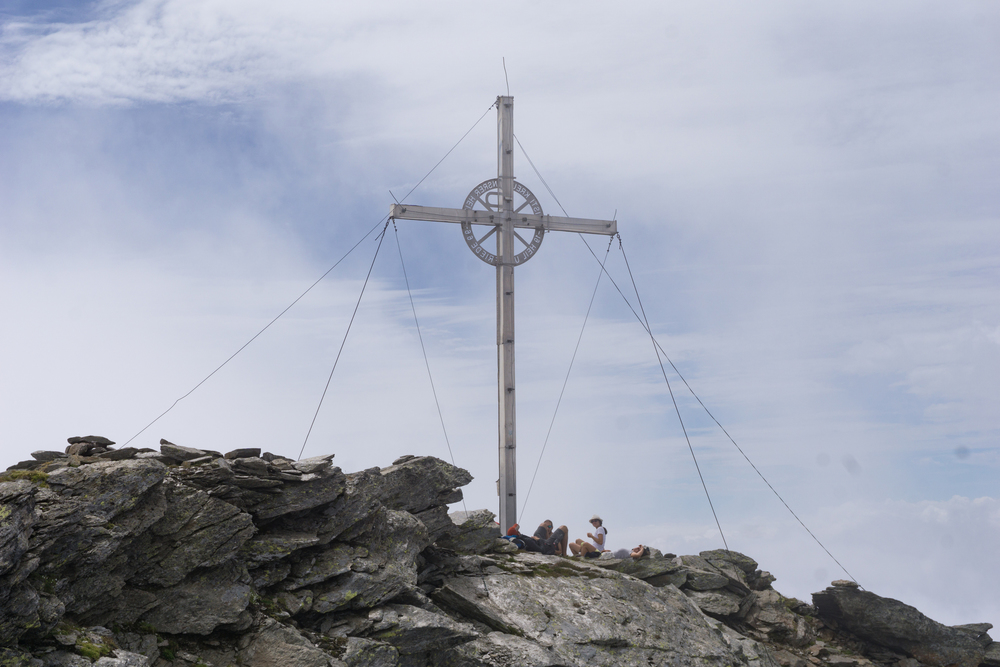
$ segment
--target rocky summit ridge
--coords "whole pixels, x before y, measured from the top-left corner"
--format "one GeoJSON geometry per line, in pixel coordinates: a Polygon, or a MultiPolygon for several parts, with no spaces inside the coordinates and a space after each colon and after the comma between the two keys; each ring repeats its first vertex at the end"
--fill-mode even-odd
{"type": "Polygon", "coordinates": [[[466,471],[432,457],[403,456],[390,466],[346,474],[332,464],[333,455],[293,461],[251,447],[223,453],[178,446],[163,440],[159,451],[114,446],[106,437],[73,437],[65,451],[40,451],[0,475],[0,667],[156,667],[609,666],[680,665],[770,667],[1000,667],[1000,646],[989,637],[989,623],[947,628],[911,607],[840,581],[813,595],[812,604],[782,596],[772,586],[775,579],[747,555],[719,550],[679,556],[652,551],[646,558],[584,560],[520,552],[500,535],[492,512],[447,513],[472,478],[466,471]]]}

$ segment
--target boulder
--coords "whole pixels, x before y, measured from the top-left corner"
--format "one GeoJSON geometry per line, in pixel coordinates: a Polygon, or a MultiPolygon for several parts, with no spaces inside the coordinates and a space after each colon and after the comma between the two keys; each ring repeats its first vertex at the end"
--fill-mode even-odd
{"type": "Polygon", "coordinates": [[[945,626],[930,619],[911,606],[890,598],[883,598],[871,592],[859,590],[853,582],[844,582],[813,594],[813,602],[821,619],[829,621],[863,639],[884,647],[901,651],[930,667],[943,667],[954,665],[961,667],[978,667],[984,659],[984,648],[975,637],[966,632],[945,626]]]}
{"type": "Polygon", "coordinates": [[[496,545],[496,541],[501,535],[499,526],[495,520],[495,514],[487,509],[470,512],[455,512],[449,515],[453,525],[445,535],[437,541],[440,546],[464,553],[486,553],[492,551],[496,545]]]}
{"type": "Polygon", "coordinates": [[[238,663],[250,667],[337,667],[346,664],[333,658],[293,629],[284,626],[271,619],[264,619],[260,628],[249,640],[246,646],[237,655],[238,663]]]}
{"type": "Polygon", "coordinates": [[[815,632],[803,616],[792,612],[788,605],[789,602],[798,602],[784,598],[774,590],[753,592],[741,602],[740,618],[758,633],[760,637],[774,643],[795,647],[803,647],[813,644],[815,637],[815,632]]]}
{"type": "Polygon", "coordinates": [[[165,508],[163,516],[151,526],[147,538],[136,550],[135,556],[141,565],[131,579],[136,585],[174,586],[195,569],[213,567],[230,560],[253,535],[255,531],[251,516],[235,507],[204,492],[172,481],[164,485],[165,508]]]}
{"type": "Polygon", "coordinates": [[[149,658],[141,654],[118,649],[113,651],[111,656],[102,657],[94,662],[93,667],[147,667],[151,664],[149,658]]]}
{"type": "Polygon", "coordinates": [[[713,590],[709,591],[699,590],[685,590],[684,594],[691,598],[700,609],[707,614],[717,617],[729,616],[737,613],[740,608],[741,598],[737,595],[724,590],[713,590]]]}
{"type": "Polygon", "coordinates": [[[0,482],[0,577],[13,570],[18,564],[23,555],[28,551],[31,528],[35,522],[35,499],[36,487],[27,480],[0,482]]]}
{"type": "Polygon", "coordinates": [[[369,637],[392,645],[400,655],[426,654],[444,650],[477,638],[479,634],[471,625],[457,622],[445,615],[424,610],[417,607],[407,605],[389,604],[368,616],[377,621],[369,633],[369,637]]]}
{"type": "Polygon", "coordinates": [[[59,495],[70,496],[84,504],[86,515],[98,517],[107,521],[136,505],[147,490],[162,481],[167,476],[167,468],[160,463],[152,460],[128,460],[124,461],[103,461],[84,466],[61,468],[50,473],[46,481],[59,495]]]}
{"type": "Polygon", "coordinates": [[[233,459],[251,457],[260,457],[261,453],[261,448],[240,448],[228,452],[224,454],[224,459],[233,459]]]}
{"type": "Polygon", "coordinates": [[[345,650],[341,658],[348,667],[396,667],[399,663],[399,652],[392,646],[382,642],[356,637],[348,637],[346,642],[345,650]]]}
{"type": "Polygon", "coordinates": [[[264,520],[322,506],[332,502],[345,490],[345,475],[336,467],[326,471],[310,480],[292,484],[286,484],[274,479],[280,489],[279,493],[251,504],[250,511],[258,520],[264,520]]]}
{"type": "Polygon", "coordinates": [[[459,502],[463,496],[459,487],[466,485],[472,480],[472,476],[466,471],[433,457],[416,457],[380,470],[384,483],[381,499],[384,505],[391,509],[402,510],[413,513],[418,513],[433,507],[459,502]]]}
{"type": "Polygon", "coordinates": [[[31,453],[32,458],[40,462],[47,462],[59,459],[65,459],[69,455],[63,452],[40,450],[31,453]]]}
{"type": "Polygon", "coordinates": [[[292,590],[320,583],[351,571],[356,559],[363,559],[369,555],[369,550],[364,547],[338,543],[328,548],[311,553],[303,554],[300,558],[291,568],[291,575],[283,581],[281,587],[285,590],[292,590]]]}
{"type": "Polygon", "coordinates": [[[203,457],[208,453],[199,449],[176,445],[165,440],[160,440],[160,451],[162,456],[180,462],[203,457]]]}
{"type": "MultiPolygon", "coordinates": [[[[651,556],[637,560],[630,557],[621,560],[613,565],[616,570],[634,577],[648,581],[656,579],[661,580],[666,575],[678,573],[683,567],[672,559],[662,558],[655,558],[651,556]]],[[[685,574],[681,581],[687,579],[685,574]]],[[[665,585],[663,583],[652,585],[665,585]]]]}
{"type": "Polygon", "coordinates": [[[318,456],[291,462],[291,466],[295,469],[303,473],[318,473],[331,467],[331,462],[334,457],[333,453],[328,455],[318,456]]]}
{"type": "Polygon", "coordinates": [[[522,653],[517,659],[530,661],[497,664],[542,665],[667,665],[690,664],[729,666],[753,664],[747,654],[723,638],[718,626],[709,624],[705,617],[689,599],[673,587],[655,588],[633,578],[578,561],[532,554],[519,554],[512,558],[513,563],[528,565],[534,574],[528,576],[503,572],[473,576],[459,576],[448,579],[443,589],[432,596],[436,603],[455,613],[480,622],[497,631],[518,635],[551,652],[522,653]]]}
{"type": "Polygon", "coordinates": [[[985,649],[983,661],[983,664],[988,665],[991,667],[1000,667],[1000,642],[991,642],[985,649]]]}
{"type": "Polygon", "coordinates": [[[179,585],[154,591],[160,604],[142,616],[142,621],[156,628],[158,632],[173,634],[185,634],[208,635],[219,626],[238,623],[242,614],[249,604],[251,595],[250,578],[245,568],[232,560],[218,567],[201,570],[187,577],[179,585]]]}
{"type": "Polygon", "coordinates": [[[314,587],[314,599],[312,610],[320,614],[342,609],[361,609],[374,607],[417,585],[416,557],[429,543],[424,525],[409,513],[382,509],[344,538],[346,542],[365,547],[367,554],[353,558],[350,571],[314,587]]]}
{"type": "Polygon", "coordinates": [[[685,587],[689,588],[696,591],[710,591],[725,588],[729,583],[729,578],[720,573],[696,569],[689,569],[686,574],[686,580],[685,587]]]}

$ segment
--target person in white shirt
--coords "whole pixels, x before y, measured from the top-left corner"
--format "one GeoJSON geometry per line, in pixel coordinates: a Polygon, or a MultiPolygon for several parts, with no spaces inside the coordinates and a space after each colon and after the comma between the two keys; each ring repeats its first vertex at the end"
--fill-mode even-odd
{"type": "Polygon", "coordinates": [[[591,538],[591,543],[580,538],[568,545],[574,556],[579,556],[591,558],[599,557],[601,552],[608,550],[607,543],[607,530],[603,526],[603,520],[596,514],[589,520],[596,531],[593,533],[587,533],[587,537],[591,538]]]}

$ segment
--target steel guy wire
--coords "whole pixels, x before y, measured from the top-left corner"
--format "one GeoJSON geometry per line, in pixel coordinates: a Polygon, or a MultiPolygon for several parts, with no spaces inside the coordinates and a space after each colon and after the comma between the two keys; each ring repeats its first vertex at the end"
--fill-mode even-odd
{"type": "MultiPolygon", "coordinates": [[[[629,301],[606,268],[606,258],[603,263],[598,257],[582,234],[577,234],[595,259],[602,266],[602,273],[606,273],[609,279],[626,304],[639,322],[651,337],[655,347],[661,352],[679,378],[709,416],[714,421],[762,480],[796,520],[810,536],[837,565],[855,582],[856,580],[805,524],[764,476],[734,439],[708,409],[690,385],[653,335],[647,321],[645,322],[629,301]]],[[[519,147],[532,168],[536,175],[567,217],[568,215],[556,196],[530,158],[519,139],[514,135],[519,147]]],[[[619,241],[621,246],[621,238],[618,234],[619,241]]],[[[623,258],[624,251],[622,246],[623,258]]]]}
{"type": "Polygon", "coordinates": [[[368,283],[388,226],[390,220],[386,220],[385,225],[382,232],[379,236],[379,241],[367,274],[346,331],[325,386],[314,414],[299,454],[298,459],[301,459],[303,453],[332,380],[333,375],[338,364],[349,334],[368,283]]]}
{"type": "MultiPolygon", "coordinates": [[[[852,581],[857,581],[809,528],[804,522],[792,509],[756,466],[745,452],[705,405],[659,343],[652,334],[647,322],[644,322],[619,287],[614,279],[608,274],[609,279],[641,325],[651,336],[656,346],[694,398],[721,430],[772,492],[795,519],[824,552],[842,569],[852,581]]],[[[584,238],[583,240],[596,260],[601,262],[584,238]]],[[[621,245],[621,238],[619,234],[619,240],[621,245]]]]}
{"type": "MultiPolygon", "coordinates": [[[[401,246],[398,236],[398,230],[393,220],[394,233],[404,278],[418,336],[428,375],[440,422],[447,447],[453,465],[457,466],[444,421],[443,414],[437,394],[430,367],[428,357],[422,336],[418,317],[415,309],[415,305],[410,286],[401,250],[401,246]]],[[[468,513],[463,495],[463,508],[468,513]]]]}
{"type": "Polygon", "coordinates": [[[661,359],[659,348],[653,335],[638,292],[636,284],[619,236],[620,247],[636,296],[639,307],[656,356],[682,430],[701,482],[713,515],[723,541],[726,551],[729,552],[729,547],[715,509],[703,475],[699,465],[678,405],[661,359]]]}
{"type": "Polygon", "coordinates": [[[127,445],[153,425],[168,413],[182,400],[190,395],[234,358],[262,334],[307,294],[341,263],[386,220],[386,215],[375,225],[336,262],[285,308],[229,357],[190,390],[172,403],[170,407],[158,416],[125,442],[122,446],[127,445]]]}
{"type": "MultiPolygon", "coordinates": [[[[388,216],[384,216],[343,256],[335,263],[273,319],[189,391],[177,399],[163,412],[125,442],[123,446],[127,445],[147,430],[167,414],[182,400],[189,396],[216,373],[229,363],[237,355],[279,319],[341,263],[372,233],[381,225],[386,222],[388,216]]],[[[432,167],[404,197],[401,201],[405,201],[451,153],[479,123],[496,104],[494,102],[446,154],[432,167]]]]}
{"type": "MultiPolygon", "coordinates": [[[[568,382],[589,316],[591,312],[604,271],[602,264],[602,269],[599,273],[577,341],[571,359],[554,411],[532,478],[522,506],[520,516],[522,516],[525,509],[539,469],[541,461],[548,443],[561,402],[567,386],[568,382]]],[[[612,237],[609,242],[605,258],[605,262],[611,249],[612,237]]],[[[519,523],[519,519],[515,519],[515,523],[519,523]]]]}

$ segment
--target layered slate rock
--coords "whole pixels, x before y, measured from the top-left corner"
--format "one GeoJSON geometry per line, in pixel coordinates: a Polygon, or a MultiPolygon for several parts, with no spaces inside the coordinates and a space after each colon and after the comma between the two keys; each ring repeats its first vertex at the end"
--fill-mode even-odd
{"type": "Polygon", "coordinates": [[[752,660],[740,648],[721,642],[717,626],[711,625],[689,599],[673,587],[655,588],[633,578],[579,562],[531,554],[511,557],[510,565],[498,559],[494,567],[500,571],[478,576],[452,577],[433,598],[440,606],[477,621],[496,631],[519,636],[547,649],[541,661],[527,664],[606,665],[674,665],[693,664],[712,665],[771,664],[768,659],[755,656],[752,660]]]}
{"type": "Polygon", "coordinates": [[[828,619],[859,637],[880,646],[899,650],[930,667],[945,667],[952,664],[961,667],[978,667],[984,660],[985,647],[976,635],[968,631],[945,626],[930,619],[911,606],[890,598],[883,598],[871,592],[859,590],[856,584],[846,581],[838,582],[821,592],[813,593],[813,601],[821,618],[828,619]]]}
{"type": "Polygon", "coordinates": [[[971,624],[943,630],[980,648],[974,655],[903,645],[889,637],[864,635],[872,605],[841,604],[834,613],[782,596],[770,586],[775,578],[742,553],[718,550],[677,557],[651,548],[646,558],[580,560],[515,552],[488,510],[448,514],[471,475],[434,457],[403,456],[391,466],[344,474],[327,454],[296,462],[251,446],[220,452],[161,441],[160,451],[122,447],[99,435],[73,438],[64,452],[39,451],[0,477],[0,667],[254,667],[473,667],[641,665],[724,665],[736,667],[820,667],[936,667],[940,664],[973,665],[978,654],[988,667],[1000,667],[1000,651],[989,636],[990,624],[971,624]]]}

